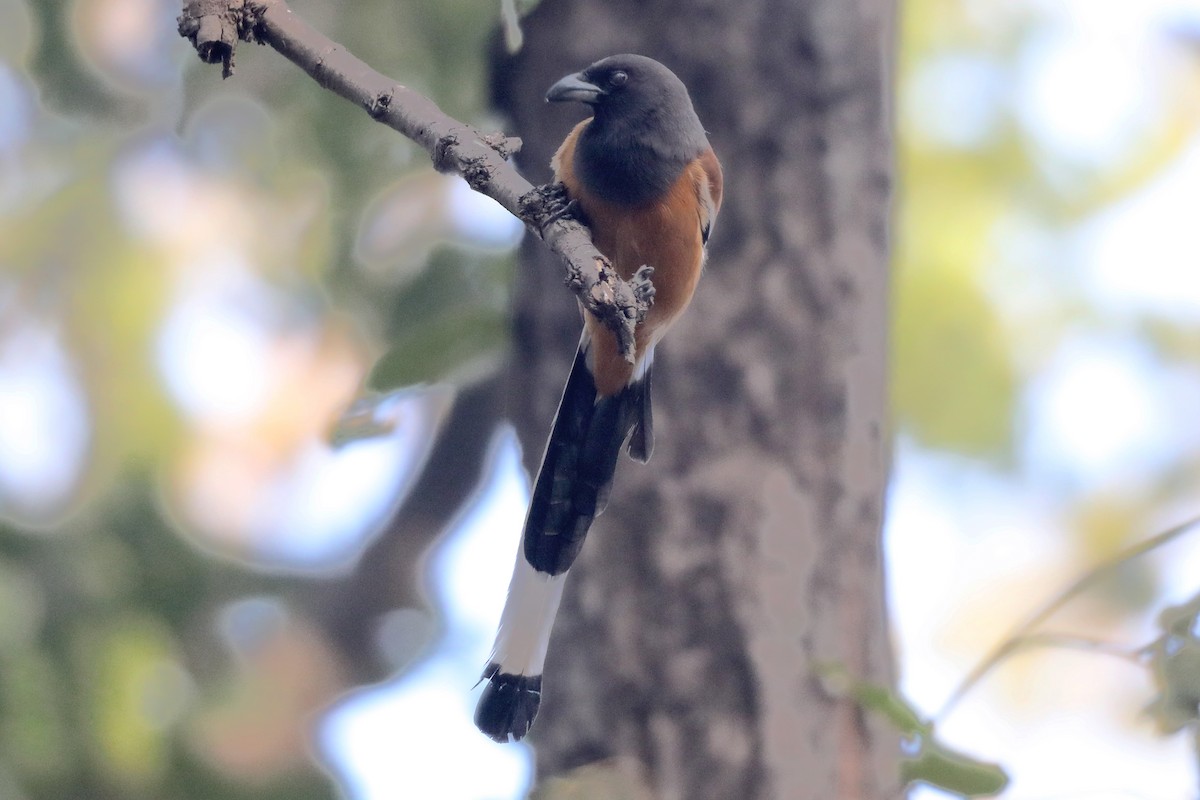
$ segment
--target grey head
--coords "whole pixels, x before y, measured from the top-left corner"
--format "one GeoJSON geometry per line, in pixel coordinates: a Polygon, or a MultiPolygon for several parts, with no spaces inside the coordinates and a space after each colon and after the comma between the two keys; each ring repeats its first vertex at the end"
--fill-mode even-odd
{"type": "Polygon", "coordinates": [[[685,86],[671,70],[655,60],[640,55],[622,54],[599,60],[581,72],[564,77],[547,91],[547,101],[580,101],[593,107],[594,117],[581,134],[575,152],[574,169],[586,189],[606,201],[633,206],[646,204],[663,195],[681,174],[686,165],[710,147],[685,86]]]}

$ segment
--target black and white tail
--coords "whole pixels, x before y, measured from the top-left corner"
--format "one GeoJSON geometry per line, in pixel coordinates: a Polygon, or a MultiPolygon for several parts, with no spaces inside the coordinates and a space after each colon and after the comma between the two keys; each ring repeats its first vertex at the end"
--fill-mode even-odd
{"type": "Polygon", "coordinates": [[[580,346],[566,385],[534,487],[522,539],[492,655],[482,677],[488,681],[477,707],[475,721],[478,728],[495,741],[520,740],[527,733],[540,705],[543,666],[553,623],[560,603],[567,572],[579,552],[592,521],[606,505],[620,449],[628,437],[630,457],[643,462],[649,458],[653,443],[650,391],[651,352],[647,353],[629,384],[613,396],[599,396],[587,360],[587,339],[580,346]]]}

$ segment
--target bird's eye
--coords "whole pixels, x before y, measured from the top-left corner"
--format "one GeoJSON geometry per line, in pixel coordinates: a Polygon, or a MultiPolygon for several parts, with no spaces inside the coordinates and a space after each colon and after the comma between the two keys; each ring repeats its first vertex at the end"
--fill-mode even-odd
{"type": "Polygon", "coordinates": [[[628,74],[623,71],[615,71],[610,77],[609,82],[612,87],[619,87],[625,84],[628,79],[628,74]]]}

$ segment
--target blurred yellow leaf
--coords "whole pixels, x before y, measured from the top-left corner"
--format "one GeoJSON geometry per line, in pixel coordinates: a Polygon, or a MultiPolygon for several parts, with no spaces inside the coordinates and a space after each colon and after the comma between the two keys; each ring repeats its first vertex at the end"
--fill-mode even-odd
{"type": "Polygon", "coordinates": [[[145,788],[155,785],[169,767],[170,747],[167,735],[190,701],[190,684],[177,659],[174,639],[160,622],[148,614],[128,613],[109,621],[100,629],[81,629],[77,636],[78,658],[89,678],[87,702],[83,708],[100,768],[119,786],[145,788]]]}
{"type": "Polygon", "coordinates": [[[925,446],[981,456],[996,457],[1008,452],[1020,379],[1008,350],[1003,324],[983,294],[978,283],[967,270],[947,268],[925,268],[902,274],[898,280],[893,345],[895,365],[893,372],[893,401],[900,423],[925,446]]]}

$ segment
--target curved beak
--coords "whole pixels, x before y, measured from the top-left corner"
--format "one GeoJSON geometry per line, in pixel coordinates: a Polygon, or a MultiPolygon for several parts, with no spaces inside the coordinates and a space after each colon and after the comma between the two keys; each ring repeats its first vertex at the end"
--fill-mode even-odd
{"type": "Polygon", "coordinates": [[[582,73],[576,73],[564,77],[547,90],[546,98],[547,102],[579,101],[584,103],[593,104],[604,93],[598,86],[585,80],[582,73]]]}

